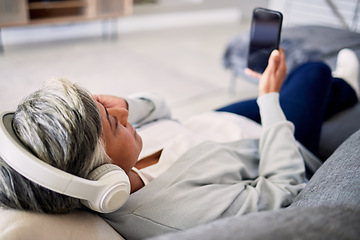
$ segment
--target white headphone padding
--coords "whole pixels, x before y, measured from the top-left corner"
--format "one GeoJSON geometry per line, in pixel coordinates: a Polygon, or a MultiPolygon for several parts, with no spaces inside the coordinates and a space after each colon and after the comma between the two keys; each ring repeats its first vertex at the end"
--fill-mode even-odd
{"type": "Polygon", "coordinates": [[[83,204],[94,210],[99,212],[106,213],[112,212],[120,208],[127,200],[130,194],[130,185],[128,177],[125,172],[121,168],[116,165],[110,164],[104,164],[93,170],[88,176],[88,180],[96,181],[102,183],[102,185],[107,186],[104,190],[102,197],[93,202],[83,200],[83,204]]]}

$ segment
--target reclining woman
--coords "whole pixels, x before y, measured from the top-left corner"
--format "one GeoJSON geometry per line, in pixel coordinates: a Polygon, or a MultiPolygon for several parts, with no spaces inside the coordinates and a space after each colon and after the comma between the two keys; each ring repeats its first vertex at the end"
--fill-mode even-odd
{"type": "MultiPolygon", "coordinates": [[[[332,77],[329,67],[322,63],[308,63],[291,72],[282,87],[286,74],[285,54],[281,50],[273,52],[269,59],[268,67],[262,75],[247,70],[250,75],[259,78],[259,96],[257,100],[258,108],[252,100],[200,115],[193,118],[181,125],[176,121],[171,120],[169,110],[161,98],[153,95],[137,95],[124,99],[119,97],[99,95],[94,97],[79,87],[65,80],[51,82],[24,100],[17,108],[12,126],[21,140],[34,154],[47,163],[72,174],[86,179],[94,168],[110,162],[122,168],[130,179],[131,193],[129,200],[116,212],[100,215],[123,236],[130,239],[143,238],[171,231],[188,228],[226,216],[287,207],[306,184],[304,157],[309,155],[303,145],[316,154],[322,122],[327,118],[352,105],[358,101],[355,89],[349,85],[357,80],[358,64],[340,72],[350,84],[341,79],[332,77]],[[294,136],[294,125],[303,137],[299,137],[300,146],[294,136]],[[235,107],[238,112],[248,117],[224,112],[235,107]],[[141,127],[141,137],[129,122],[141,127]],[[283,113],[280,103],[287,102],[283,113]],[[262,127],[256,123],[261,118],[262,127]],[[285,119],[289,115],[292,122],[285,119]]],[[[28,180],[15,171],[0,158],[0,203],[2,207],[48,213],[64,213],[83,208],[80,200],[51,191],[28,180]]]]}

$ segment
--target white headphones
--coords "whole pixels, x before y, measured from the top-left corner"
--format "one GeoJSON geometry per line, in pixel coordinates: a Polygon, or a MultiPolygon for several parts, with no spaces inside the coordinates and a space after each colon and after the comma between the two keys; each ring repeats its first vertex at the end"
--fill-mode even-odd
{"type": "Polygon", "coordinates": [[[16,135],[11,124],[15,113],[9,112],[5,112],[0,115],[0,155],[7,164],[24,177],[46,188],[61,194],[76,198],[81,199],[83,204],[95,211],[102,213],[107,213],[112,212],[120,208],[128,199],[130,192],[130,184],[129,179],[125,172],[118,166],[111,164],[106,164],[99,167],[90,173],[89,179],[85,179],[68,173],[54,167],[35,157],[21,142],[16,135]]]}

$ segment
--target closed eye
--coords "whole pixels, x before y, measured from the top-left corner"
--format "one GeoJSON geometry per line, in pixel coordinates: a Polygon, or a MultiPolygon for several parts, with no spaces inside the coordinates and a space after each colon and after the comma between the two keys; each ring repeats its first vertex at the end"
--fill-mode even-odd
{"type": "Polygon", "coordinates": [[[103,106],[106,114],[107,121],[109,122],[110,128],[112,128],[112,124],[110,120],[110,116],[106,108],[104,107],[106,106],[103,106]]]}
{"type": "Polygon", "coordinates": [[[119,124],[117,116],[113,116],[115,123],[115,129],[117,129],[119,124]]]}

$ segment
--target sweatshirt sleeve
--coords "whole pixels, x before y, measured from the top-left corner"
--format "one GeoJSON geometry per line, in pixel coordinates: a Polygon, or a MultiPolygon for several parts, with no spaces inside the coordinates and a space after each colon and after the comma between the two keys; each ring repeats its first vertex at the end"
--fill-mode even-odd
{"type": "Polygon", "coordinates": [[[129,117],[128,121],[135,126],[138,127],[150,122],[161,119],[171,119],[171,112],[164,99],[156,94],[150,93],[137,93],[139,94],[134,94],[127,97],[124,99],[128,102],[129,117]]]}
{"type": "Polygon", "coordinates": [[[278,93],[269,93],[258,98],[257,102],[259,106],[263,130],[260,139],[260,151],[259,178],[255,181],[256,188],[267,197],[259,199],[259,208],[264,210],[287,206],[291,203],[293,198],[297,196],[304,186],[305,180],[305,168],[303,159],[294,136],[294,126],[291,122],[287,121],[285,116],[280,106],[278,93]],[[262,199],[267,199],[272,201],[262,201],[262,199]]]}

